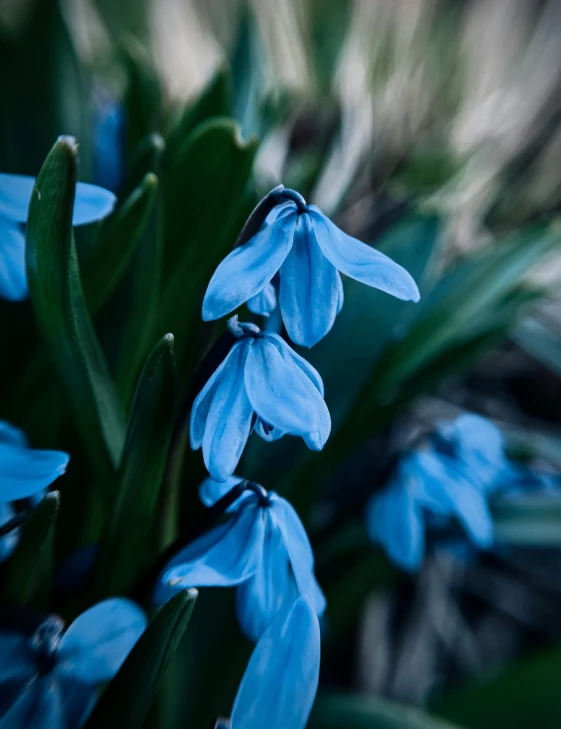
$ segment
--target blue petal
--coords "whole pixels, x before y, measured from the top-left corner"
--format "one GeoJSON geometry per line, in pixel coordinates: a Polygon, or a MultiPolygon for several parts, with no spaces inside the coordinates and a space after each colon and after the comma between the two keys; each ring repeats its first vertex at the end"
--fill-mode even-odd
{"type": "Polygon", "coordinates": [[[27,222],[28,209],[35,180],[33,177],[0,173],[0,216],[16,222],[23,223],[27,222]]]}
{"type": "Polygon", "coordinates": [[[402,568],[408,571],[414,571],[418,569],[423,561],[425,546],[424,525],[422,511],[409,489],[398,483],[393,483],[381,492],[374,495],[369,501],[366,508],[366,521],[368,533],[372,541],[380,543],[387,552],[392,561],[402,568]]]}
{"type": "Polygon", "coordinates": [[[454,515],[465,527],[475,544],[484,549],[489,547],[493,542],[493,523],[485,494],[472,482],[469,468],[462,469],[453,461],[430,451],[415,452],[413,460],[419,474],[417,498],[422,505],[436,513],[454,515]]]}
{"type": "MultiPolygon", "coordinates": [[[[8,218],[16,222],[23,223],[27,222],[28,209],[35,181],[33,177],[17,175],[0,174],[0,216],[8,218]]],[[[77,183],[76,196],[73,218],[73,225],[79,225],[93,222],[107,216],[113,210],[116,200],[115,195],[107,190],[87,183],[77,183]]]]}
{"type": "Polygon", "coordinates": [[[76,189],[76,196],[73,214],[73,225],[78,226],[98,221],[106,217],[113,211],[116,201],[116,196],[110,191],[98,186],[86,183],[78,183],[76,189]]]}
{"type": "Polygon", "coordinates": [[[12,501],[28,497],[47,487],[66,470],[69,459],[68,454],[57,451],[37,450],[19,447],[0,442],[0,501],[12,501]]]}
{"type": "Polygon", "coordinates": [[[294,203],[285,203],[276,209],[277,216],[272,223],[267,222],[256,235],[243,245],[236,248],[220,263],[209,284],[203,302],[202,316],[205,321],[221,318],[261,292],[279,269],[292,247],[294,231],[297,219],[296,207],[294,203]]]}
{"type": "Polygon", "coordinates": [[[132,601],[121,598],[113,598],[102,601],[90,608],[76,618],[62,637],[57,650],[57,672],[61,674],[86,683],[93,684],[109,680],[115,675],[133,647],[146,628],[147,622],[144,612],[132,601]]]}
{"type": "Polygon", "coordinates": [[[206,421],[212,400],[217,389],[221,381],[223,373],[229,365],[230,359],[234,356],[236,352],[243,344],[243,342],[237,342],[232,347],[223,361],[207,381],[195,400],[192,407],[190,422],[190,442],[192,450],[196,450],[201,447],[204,435],[206,421]]]}
{"type": "Polygon", "coordinates": [[[269,626],[281,608],[288,608],[299,596],[297,586],[289,564],[288,555],[284,542],[284,537],[278,526],[271,517],[270,509],[267,509],[265,532],[262,554],[255,573],[249,580],[238,586],[236,596],[236,612],[240,626],[245,636],[252,641],[256,641],[269,626]]]}
{"type": "Polygon", "coordinates": [[[13,301],[20,301],[28,297],[28,291],[25,258],[25,235],[17,224],[12,223],[6,219],[0,217],[0,297],[13,301]]]}
{"type": "Polygon", "coordinates": [[[0,444],[3,443],[21,447],[24,448],[28,447],[28,441],[26,435],[22,430],[12,425],[6,421],[0,420],[0,444]]]}
{"type": "Polygon", "coordinates": [[[336,312],[337,316],[341,311],[343,307],[344,303],[344,289],[343,285],[342,278],[337,270],[337,279],[338,299],[336,312]]]}
{"type": "Polygon", "coordinates": [[[247,301],[248,308],[252,313],[266,317],[269,317],[272,311],[276,308],[277,300],[275,288],[273,284],[269,282],[260,293],[257,294],[247,301]]]}
{"type": "Polygon", "coordinates": [[[408,272],[402,267],[376,249],[369,246],[346,234],[336,226],[315,206],[311,205],[308,209],[314,225],[319,246],[327,259],[341,272],[367,285],[383,291],[403,300],[419,301],[420,296],[416,283],[408,272]]]}
{"type": "Polygon", "coordinates": [[[255,572],[260,560],[264,536],[264,519],[263,510],[255,500],[246,499],[228,523],[217,527],[193,542],[175,556],[166,567],[156,589],[155,600],[158,604],[164,602],[180,590],[192,587],[215,586],[222,587],[236,585],[250,578],[255,572]]]}
{"type": "Polygon", "coordinates": [[[279,352],[284,359],[292,360],[307,376],[312,382],[321,395],[324,396],[324,385],[321,377],[319,373],[312,365],[289,346],[281,336],[273,332],[265,332],[264,337],[275,343],[279,352]]]}
{"type": "Polygon", "coordinates": [[[290,503],[271,491],[270,495],[271,503],[270,509],[281,532],[300,594],[308,598],[318,615],[321,616],[325,610],[326,604],[325,598],[317,583],[314,573],[314,555],[307,535],[298,515],[290,503]]]}
{"type": "Polygon", "coordinates": [[[9,680],[17,679],[28,680],[36,673],[36,665],[34,656],[30,648],[28,637],[20,633],[2,630],[0,633],[0,696],[2,692],[2,684],[9,680]]]}
{"type": "Polygon", "coordinates": [[[0,719],[0,729],[79,729],[83,724],[95,701],[95,690],[90,686],[58,676],[53,672],[38,677],[25,688],[11,707],[0,719]]]}
{"type": "MultiPolygon", "coordinates": [[[[245,369],[245,384],[248,397],[255,412],[266,422],[283,432],[302,436],[309,447],[315,450],[320,450],[328,438],[331,426],[329,412],[322,397],[315,384],[291,356],[283,356],[279,353],[278,342],[269,335],[253,340],[249,352],[245,369]]],[[[288,345],[282,344],[289,350],[288,345]]]]}
{"type": "Polygon", "coordinates": [[[329,332],[333,325],[336,315],[339,301],[338,272],[324,255],[318,245],[313,225],[309,215],[305,213],[299,216],[294,236],[293,247],[280,269],[280,306],[284,323],[291,339],[298,344],[309,347],[313,346],[329,332]]]}
{"type": "Polygon", "coordinates": [[[243,480],[242,478],[232,475],[222,482],[215,481],[212,477],[208,477],[199,485],[199,497],[204,506],[209,507],[213,506],[216,502],[224,496],[243,480]]]}
{"type": "Polygon", "coordinates": [[[259,641],[253,652],[238,690],[231,716],[232,729],[287,729],[304,729],[308,719],[316,694],[319,675],[320,655],[320,634],[317,616],[305,599],[299,598],[288,612],[281,611],[259,641]]]}
{"type": "Polygon", "coordinates": [[[205,466],[215,481],[224,481],[235,471],[251,431],[253,413],[253,409],[245,391],[244,380],[244,371],[250,347],[250,340],[244,340],[231,351],[227,364],[216,383],[208,408],[202,443],[205,466]]]}
{"type": "Polygon", "coordinates": [[[465,413],[453,421],[439,424],[434,437],[435,444],[438,449],[465,463],[470,469],[474,478],[479,480],[482,487],[487,488],[492,488],[495,479],[503,469],[508,469],[508,463],[504,450],[504,438],[500,429],[487,419],[471,413],[465,413]]]}

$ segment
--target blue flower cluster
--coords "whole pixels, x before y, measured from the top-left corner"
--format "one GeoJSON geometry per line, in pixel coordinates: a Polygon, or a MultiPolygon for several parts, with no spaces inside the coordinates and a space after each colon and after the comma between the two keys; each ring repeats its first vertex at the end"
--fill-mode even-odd
{"type": "MultiPolygon", "coordinates": [[[[251,432],[270,442],[288,434],[301,437],[311,450],[321,450],[330,434],[331,422],[320,374],[279,335],[239,321],[236,314],[227,323],[234,342],[228,354],[201,389],[191,408],[190,439],[192,449],[201,449],[210,476],[200,488],[201,501],[216,510],[225,498],[230,505],[218,513],[227,519],[180,549],[165,567],[155,587],[154,600],[160,606],[182,589],[207,586],[236,587],[238,620],[245,635],[256,644],[234,703],[230,722],[233,729],[257,729],[266,724],[274,729],[304,729],[314,700],[319,676],[320,648],[319,620],[327,604],[315,577],[313,553],[303,525],[291,505],[279,495],[233,476],[251,432]]],[[[267,316],[277,307],[277,285],[280,310],[289,337],[297,344],[312,346],[328,333],[344,303],[342,273],[402,299],[417,301],[420,293],[408,272],[379,252],[345,234],[314,206],[308,206],[297,192],[278,187],[263,199],[247,221],[237,248],[218,266],[203,300],[203,320],[218,319],[247,302],[250,311],[267,316]]],[[[32,634],[0,629],[0,727],[64,726],[73,729],[82,726],[91,709],[99,683],[111,679],[146,626],[144,615],[133,603],[118,597],[95,605],[76,619],[65,633],[59,617],[47,615],[32,634]]],[[[15,516],[11,501],[40,498],[69,463],[67,453],[31,450],[22,432],[5,423],[0,423],[0,525],[15,516]]],[[[27,296],[24,225],[34,185],[33,178],[0,174],[0,296],[17,301],[27,296]]],[[[112,193],[94,186],[78,184],[73,224],[78,225],[101,219],[112,211],[115,199],[112,193]]],[[[0,539],[0,557],[7,556],[17,543],[17,529],[0,539]]]]}
{"type": "Polygon", "coordinates": [[[441,422],[425,443],[401,457],[390,480],[383,490],[373,495],[367,503],[366,520],[368,532],[373,542],[382,545],[395,564],[408,571],[418,570],[425,556],[427,530],[434,534],[442,533],[454,524],[460,524],[474,546],[484,550],[492,547],[494,539],[489,499],[496,494],[512,493],[521,488],[526,491],[532,485],[544,486],[545,480],[528,469],[510,462],[505,453],[503,433],[486,418],[467,412],[453,421],[441,422]]]}

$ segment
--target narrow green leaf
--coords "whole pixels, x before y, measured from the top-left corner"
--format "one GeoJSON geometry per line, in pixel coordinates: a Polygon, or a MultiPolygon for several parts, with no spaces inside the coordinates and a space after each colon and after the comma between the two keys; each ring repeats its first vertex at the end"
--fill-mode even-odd
{"type": "Polygon", "coordinates": [[[103,354],[96,337],[84,300],[72,230],[72,218],[77,170],[77,146],[72,138],[60,138],[49,154],[36,181],[30,205],[27,232],[26,254],[27,272],[31,300],[38,326],[67,392],[74,416],[94,465],[110,472],[119,461],[124,438],[123,416],[103,354]]]}
{"type": "Polygon", "coordinates": [[[125,104],[127,123],[126,141],[127,155],[127,163],[131,162],[140,143],[150,133],[159,131],[161,122],[160,111],[162,107],[162,92],[159,80],[147,51],[143,44],[133,36],[128,36],[125,42],[125,65],[127,70],[128,82],[125,97],[125,104]]]}
{"type": "Polygon", "coordinates": [[[149,173],[109,220],[102,227],[91,256],[84,266],[84,288],[90,311],[94,313],[105,303],[121,279],[130,262],[139,239],[146,230],[156,200],[158,189],[158,180],[154,174],[149,173]]]}
{"type": "Polygon", "coordinates": [[[103,596],[126,593],[148,558],[148,538],[153,527],[159,495],[164,473],[173,423],[174,394],[175,388],[174,378],[173,335],[169,334],[162,338],[148,359],[141,373],[133,401],[123,453],[117,476],[117,490],[110,524],[101,545],[98,569],[99,591],[103,596]]]}
{"type": "Polygon", "coordinates": [[[163,241],[161,210],[161,198],[160,194],[152,209],[148,223],[135,252],[133,260],[118,292],[118,310],[117,315],[119,323],[117,328],[115,378],[119,392],[124,403],[129,404],[141,369],[157,338],[172,330],[166,328],[162,325],[157,328],[161,294],[163,241]]]}
{"type": "Polygon", "coordinates": [[[155,697],[159,684],[174,653],[186,629],[198,594],[196,590],[192,589],[179,593],[160,609],[129,655],[119,671],[103,693],[84,729],[140,729],[155,697]]]}
{"type": "Polygon", "coordinates": [[[195,101],[187,106],[173,128],[167,141],[166,152],[164,158],[165,164],[170,164],[179,148],[197,125],[213,117],[230,115],[232,110],[230,73],[225,65],[218,69],[200,95],[195,101]]]}
{"type": "MultiPolygon", "coordinates": [[[[198,126],[180,147],[163,181],[165,220],[166,251],[164,268],[166,284],[162,304],[162,327],[175,333],[178,363],[184,369],[183,358],[189,342],[193,340],[193,329],[200,323],[200,308],[205,289],[216,267],[231,249],[244,222],[252,207],[252,202],[246,192],[257,146],[255,139],[245,142],[241,139],[238,126],[230,119],[216,118],[198,126]]],[[[189,351],[192,356],[194,349],[191,345],[189,351]]]]}
{"type": "Polygon", "coordinates": [[[125,182],[120,192],[121,196],[127,196],[132,193],[149,173],[153,173],[159,178],[162,160],[165,148],[165,143],[163,138],[158,132],[152,132],[141,139],[133,153],[127,169],[125,182]]]}
{"type": "Polygon", "coordinates": [[[54,491],[47,494],[37,506],[21,530],[21,535],[9,563],[9,567],[3,587],[3,603],[44,609],[48,607],[53,575],[53,551],[55,527],[60,504],[59,492],[54,491]]]}
{"type": "Polygon", "coordinates": [[[452,725],[429,715],[416,708],[408,707],[395,702],[380,698],[355,694],[331,693],[325,693],[318,696],[308,725],[309,729],[455,729],[452,725]]]}

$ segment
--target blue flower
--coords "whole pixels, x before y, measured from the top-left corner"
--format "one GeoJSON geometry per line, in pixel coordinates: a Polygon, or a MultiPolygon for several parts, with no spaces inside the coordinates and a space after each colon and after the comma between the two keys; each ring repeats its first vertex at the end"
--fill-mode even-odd
{"type": "Polygon", "coordinates": [[[262,634],[250,658],[235,699],[231,717],[231,729],[291,729],[305,729],[318,687],[320,660],[320,633],[318,620],[314,610],[304,598],[298,598],[288,610],[279,612],[267,630],[262,634]]]}
{"type": "Polygon", "coordinates": [[[382,491],[373,495],[367,504],[366,517],[368,531],[372,540],[382,545],[396,565],[412,572],[420,567],[425,554],[425,532],[427,528],[447,526],[453,518],[462,525],[474,545],[481,549],[487,549],[493,544],[493,525],[488,499],[500,480],[504,479],[510,467],[504,453],[503,437],[499,430],[485,418],[467,413],[451,423],[440,424],[428,444],[402,457],[390,482],[382,491]]]}
{"type": "Polygon", "coordinates": [[[69,460],[68,454],[59,451],[43,450],[36,450],[29,447],[25,434],[20,430],[4,421],[0,421],[0,502],[8,502],[34,496],[46,488],[65,471],[69,460]]]}
{"type": "Polygon", "coordinates": [[[98,685],[113,677],[146,627],[146,620],[143,612],[133,603],[124,599],[115,598],[104,601],[83,612],[64,633],[64,622],[56,616],[48,617],[31,637],[15,631],[0,630],[0,729],[34,729],[39,726],[75,729],[83,725],[95,701],[98,685]]]}
{"type": "MultiPolygon", "coordinates": [[[[256,640],[270,624],[278,611],[291,604],[301,595],[307,597],[318,615],[324,614],[325,599],[315,579],[313,553],[305,531],[297,514],[288,502],[271,491],[268,495],[260,486],[257,493],[248,490],[231,506],[232,517],[227,523],[219,525],[181,550],[167,565],[158,583],[154,600],[159,604],[165,602],[178,591],[191,587],[215,586],[220,587],[238,586],[237,599],[237,616],[243,631],[249,639],[256,640]]],[[[207,481],[205,501],[210,504],[229,490],[207,481]]]]}
{"type": "Polygon", "coordinates": [[[329,412],[323,398],[323,383],[317,371],[287,345],[281,337],[271,332],[262,332],[253,324],[238,323],[235,316],[229,323],[230,328],[239,338],[221,364],[209,379],[195,400],[191,413],[190,436],[191,447],[196,450],[202,446],[205,466],[216,481],[225,481],[235,470],[252,429],[267,441],[277,439],[286,434],[301,436],[311,450],[321,450],[329,436],[331,425],[329,412]]]}
{"type": "Polygon", "coordinates": [[[93,144],[94,181],[103,187],[113,190],[117,190],[123,179],[124,163],[124,147],[125,117],[123,105],[112,94],[107,88],[100,88],[95,95],[95,107],[92,138],[93,144]]]}
{"type": "MultiPolygon", "coordinates": [[[[25,235],[21,227],[27,220],[29,204],[36,178],[18,175],[0,174],[0,297],[14,301],[24,300],[28,294],[25,260],[25,235]]],[[[102,188],[84,183],[77,183],[73,221],[74,225],[82,225],[99,220],[107,216],[113,209],[116,199],[112,193],[102,188]]]]}
{"type": "Polygon", "coordinates": [[[297,344],[312,347],[329,332],[343,303],[343,287],[340,273],[404,300],[419,301],[418,287],[407,271],[379,251],[347,235],[336,226],[315,205],[308,205],[298,193],[280,186],[267,196],[275,205],[256,234],[232,251],[219,265],[210,282],[204,298],[202,314],[205,321],[221,318],[248,301],[251,311],[269,314],[274,301],[270,286],[275,273],[280,272],[279,300],[283,320],[290,338],[297,344]]]}

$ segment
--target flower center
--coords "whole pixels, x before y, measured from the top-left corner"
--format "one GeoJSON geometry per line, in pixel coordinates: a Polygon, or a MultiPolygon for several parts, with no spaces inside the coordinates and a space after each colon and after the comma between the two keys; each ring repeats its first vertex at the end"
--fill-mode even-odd
{"type": "Polygon", "coordinates": [[[40,624],[36,631],[31,638],[31,644],[36,653],[39,669],[41,673],[48,673],[53,669],[56,663],[56,653],[64,627],[64,622],[57,616],[51,616],[40,624]]]}
{"type": "Polygon", "coordinates": [[[249,336],[255,338],[262,338],[263,334],[260,328],[256,324],[249,322],[239,322],[238,315],[235,315],[227,321],[228,330],[238,339],[249,336]]]}

